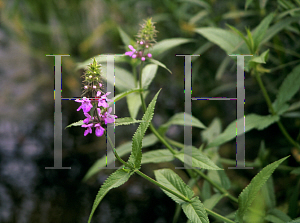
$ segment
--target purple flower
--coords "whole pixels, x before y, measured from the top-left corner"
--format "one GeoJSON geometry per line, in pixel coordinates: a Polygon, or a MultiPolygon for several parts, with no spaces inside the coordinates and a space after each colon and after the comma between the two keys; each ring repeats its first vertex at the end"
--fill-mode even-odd
{"type": "Polygon", "coordinates": [[[117,118],[117,117],[116,115],[112,115],[110,114],[112,110],[112,107],[110,107],[106,113],[105,111],[105,115],[104,113],[103,118],[105,122],[105,124],[109,123],[113,123],[115,118],[117,118]]]}
{"type": "Polygon", "coordinates": [[[84,137],[85,136],[90,133],[92,133],[92,128],[91,128],[93,125],[93,123],[89,124],[85,124],[80,127],[87,127],[87,128],[84,133],[84,137]]]}
{"type": "Polygon", "coordinates": [[[93,119],[89,114],[90,113],[84,113],[84,114],[87,118],[82,121],[87,124],[89,123],[89,121],[93,119]]]}
{"type": "Polygon", "coordinates": [[[133,47],[134,46],[130,45],[128,46],[130,50],[133,50],[131,51],[125,52],[125,55],[127,55],[133,58],[136,58],[134,57],[133,56],[136,51],[133,47]]]}
{"type": "MultiPolygon", "coordinates": [[[[114,101],[110,99],[107,99],[107,95],[108,95],[112,92],[107,92],[107,93],[101,96],[101,98],[100,98],[98,103],[98,107],[102,107],[101,106],[105,108],[109,107],[109,106],[106,101],[114,101]]],[[[100,97],[101,92],[99,95],[100,97]]],[[[97,95],[98,97],[98,92],[97,95]]]]}
{"type": "Polygon", "coordinates": [[[149,53],[147,55],[149,58],[153,56],[151,55],[153,54],[149,53]]]}
{"type": "Polygon", "coordinates": [[[101,123],[97,123],[96,125],[95,123],[96,130],[95,128],[95,133],[97,137],[101,137],[103,134],[105,129],[99,124],[101,123]]]}
{"type": "Polygon", "coordinates": [[[93,104],[91,104],[89,99],[84,97],[81,101],[81,99],[74,100],[77,102],[82,103],[78,109],[77,110],[78,112],[81,108],[85,114],[86,113],[90,111],[93,106],[91,105],[93,104]]]}

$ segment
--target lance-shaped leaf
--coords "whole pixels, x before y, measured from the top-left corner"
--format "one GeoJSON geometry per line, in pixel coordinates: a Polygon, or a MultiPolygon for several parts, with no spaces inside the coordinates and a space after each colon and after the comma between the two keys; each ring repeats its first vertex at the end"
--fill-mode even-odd
{"type": "Polygon", "coordinates": [[[290,156],[286,157],[281,159],[271,164],[270,164],[264,168],[252,179],[250,183],[241,193],[238,198],[239,209],[238,210],[236,214],[236,219],[239,223],[243,223],[243,217],[250,206],[254,200],[256,196],[262,187],[266,182],[277,167],[285,160],[290,156]]]}
{"type": "MultiPolygon", "coordinates": [[[[190,199],[194,196],[194,193],[190,187],[184,183],[184,182],[176,173],[169,169],[161,169],[159,170],[155,170],[154,172],[156,180],[161,184],[175,192],[185,198],[190,199]]],[[[162,189],[169,197],[179,204],[181,204],[186,202],[173,194],[162,189]]]]}
{"type": "MultiPolygon", "coordinates": [[[[141,121],[143,120],[137,120],[130,117],[126,117],[122,118],[119,118],[115,119],[115,125],[115,126],[128,125],[139,123],[143,122],[141,121]]],[[[109,126],[110,124],[113,125],[114,123],[108,123],[109,126]]]]}
{"type": "Polygon", "coordinates": [[[207,214],[203,205],[199,199],[198,197],[194,197],[191,202],[186,202],[182,204],[182,208],[187,217],[191,222],[196,223],[209,223],[209,220],[207,214]]]}
{"type": "MultiPolygon", "coordinates": [[[[107,165],[108,165],[114,161],[114,155],[112,151],[109,151],[107,157],[106,155],[96,161],[93,165],[88,171],[84,177],[83,180],[84,181],[88,180],[91,177],[102,170],[100,169],[104,167],[107,165]]],[[[132,142],[127,142],[116,148],[116,150],[119,156],[121,157],[130,153],[131,151],[132,142]]],[[[152,134],[151,134],[144,137],[142,142],[143,148],[145,147],[154,145],[158,140],[156,136],[152,134]]]]}
{"type": "MultiPolygon", "coordinates": [[[[256,129],[261,130],[267,127],[275,122],[279,120],[279,116],[272,116],[270,115],[266,116],[262,116],[255,114],[250,114],[245,116],[245,133],[253,129],[256,129]]],[[[237,129],[236,131],[236,121],[234,121],[230,124],[229,124],[222,134],[221,134],[212,142],[207,145],[207,148],[212,147],[218,146],[233,139],[234,138],[244,133],[243,129],[237,129]]],[[[244,118],[242,118],[237,120],[238,123],[242,123],[244,122],[244,118]]]]}
{"type": "Polygon", "coordinates": [[[202,28],[196,28],[194,31],[199,34],[203,36],[209,40],[210,41],[216,44],[225,51],[230,54],[231,53],[236,49],[237,44],[241,42],[242,40],[243,39],[239,36],[231,32],[220,28],[209,27],[206,27],[202,28]]]}
{"type": "Polygon", "coordinates": [[[178,46],[189,42],[193,41],[195,40],[184,38],[170,38],[172,39],[167,39],[160,41],[155,44],[151,50],[151,52],[154,57],[161,54],[170,49],[174,48],[178,46]]]}
{"type": "Polygon", "coordinates": [[[185,124],[185,122],[191,124],[192,127],[195,127],[205,129],[206,127],[200,120],[193,116],[189,115],[187,115],[185,116],[184,112],[180,112],[182,113],[178,113],[171,117],[168,122],[162,125],[159,129],[159,131],[163,133],[167,131],[168,128],[172,125],[180,125],[184,126],[185,124]]]}
{"type": "Polygon", "coordinates": [[[130,177],[134,172],[128,172],[123,169],[118,169],[118,170],[111,174],[103,184],[98,192],[93,205],[92,210],[90,214],[88,222],[90,223],[93,215],[97,207],[101,201],[104,197],[111,189],[116,188],[127,182],[130,177]]]}
{"type": "Polygon", "coordinates": [[[65,128],[65,129],[73,126],[80,126],[84,124],[83,120],[82,120],[75,122],[71,124],[66,127],[65,128]]]}
{"type": "MultiPolygon", "coordinates": [[[[192,163],[193,167],[199,167],[204,169],[217,170],[223,170],[220,168],[204,154],[200,151],[198,149],[192,148],[192,163]]],[[[183,149],[181,152],[174,156],[183,162],[184,162],[184,156],[190,156],[190,154],[185,154],[183,149]]]]}
{"type": "Polygon", "coordinates": [[[148,59],[151,61],[149,62],[153,62],[152,63],[157,65],[165,69],[172,74],[172,72],[167,68],[165,64],[164,64],[159,61],[152,58],[148,59]]]}
{"type": "Polygon", "coordinates": [[[132,151],[128,161],[128,163],[132,164],[135,168],[139,169],[141,165],[142,153],[142,140],[147,129],[153,117],[154,111],[155,106],[158,95],[160,91],[161,90],[159,90],[150,103],[142,119],[142,121],[135,133],[133,137],[132,144],[132,151]]]}
{"type": "Polygon", "coordinates": [[[261,43],[271,22],[272,22],[274,15],[274,13],[270,13],[269,15],[264,18],[261,22],[255,29],[253,33],[254,49],[254,51],[256,51],[261,43]]]}
{"type": "Polygon", "coordinates": [[[151,83],[155,76],[157,71],[158,65],[152,64],[148,64],[150,65],[146,65],[143,69],[142,74],[142,87],[145,89],[149,88],[148,87],[151,83]]]}
{"type": "MultiPolygon", "coordinates": [[[[273,107],[278,114],[285,112],[283,111],[279,112],[284,105],[286,105],[287,100],[288,101],[296,94],[300,87],[300,65],[297,65],[292,71],[285,79],[279,89],[276,100],[275,101],[273,104],[273,107]]],[[[288,106],[284,106],[287,108],[285,110],[289,109],[288,108],[288,106]]]]}
{"type": "Polygon", "coordinates": [[[158,149],[160,150],[156,150],[143,153],[142,158],[142,164],[149,163],[154,163],[169,162],[173,160],[174,159],[174,155],[167,149],[158,149]]]}

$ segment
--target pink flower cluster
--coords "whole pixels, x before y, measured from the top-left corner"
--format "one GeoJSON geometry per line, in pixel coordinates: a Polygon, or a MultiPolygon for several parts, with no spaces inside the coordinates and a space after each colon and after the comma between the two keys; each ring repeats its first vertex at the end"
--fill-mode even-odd
{"type": "MultiPolygon", "coordinates": [[[[143,51],[139,51],[135,50],[133,46],[131,45],[128,46],[131,51],[125,52],[125,55],[127,55],[133,58],[141,58],[142,61],[145,61],[146,55],[143,55],[143,51]]],[[[148,58],[152,57],[152,55],[153,54],[149,53],[147,55],[148,58]]],[[[140,43],[141,45],[144,44],[142,41],[140,43]]],[[[146,48],[148,48],[148,45],[146,45],[146,48]]]]}
{"type": "Polygon", "coordinates": [[[103,124],[107,125],[107,123],[113,123],[115,118],[117,118],[117,116],[113,115],[110,114],[112,110],[111,106],[107,111],[108,106],[107,101],[112,101],[111,99],[107,99],[107,95],[111,94],[109,92],[101,96],[101,92],[99,90],[97,93],[97,97],[95,97],[100,99],[96,99],[98,102],[96,113],[93,118],[89,113],[88,114],[93,106],[89,98],[83,97],[83,99],[78,99],[74,101],[81,103],[80,107],[76,110],[78,111],[83,110],[84,114],[87,117],[83,120],[84,124],[80,126],[86,128],[87,128],[84,133],[84,137],[85,136],[90,133],[92,133],[92,127],[95,127],[95,133],[97,137],[101,137],[103,134],[105,130],[102,126],[103,124]],[[101,109],[106,112],[101,111],[101,109]]]}

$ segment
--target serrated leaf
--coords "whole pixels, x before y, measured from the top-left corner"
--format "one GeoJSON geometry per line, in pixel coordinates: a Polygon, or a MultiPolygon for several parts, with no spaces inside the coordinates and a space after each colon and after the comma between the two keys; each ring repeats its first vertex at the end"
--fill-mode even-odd
{"type": "Polygon", "coordinates": [[[148,87],[151,83],[155,76],[157,71],[158,65],[153,64],[149,64],[147,65],[143,68],[142,75],[142,87],[145,89],[149,88],[148,87]]]}
{"type": "Polygon", "coordinates": [[[270,13],[269,15],[264,18],[261,22],[255,29],[253,33],[254,49],[254,51],[256,51],[261,43],[265,35],[268,28],[274,17],[274,13],[270,13]]]}
{"type": "Polygon", "coordinates": [[[266,182],[277,167],[285,160],[290,156],[286,157],[281,159],[277,161],[270,164],[264,168],[252,179],[250,183],[241,193],[238,198],[239,209],[238,210],[236,214],[236,219],[239,223],[243,223],[243,217],[250,206],[254,200],[257,194],[262,187],[266,182]]]}
{"type": "MultiPolygon", "coordinates": [[[[137,120],[130,117],[125,117],[123,118],[119,118],[115,119],[115,126],[128,125],[139,123],[143,122],[141,121],[143,120],[137,120]]],[[[111,124],[113,124],[112,122],[111,124]]]]}
{"type": "Polygon", "coordinates": [[[208,199],[206,199],[203,203],[204,207],[206,207],[208,209],[212,210],[219,201],[226,195],[223,194],[217,193],[215,194],[208,199]]]}
{"type": "Polygon", "coordinates": [[[160,149],[158,150],[150,151],[143,153],[142,158],[142,164],[150,163],[154,163],[169,162],[173,160],[174,159],[174,155],[167,149],[160,149]]]}
{"type": "MultiPolygon", "coordinates": [[[[167,187],[175,192],[188,199],[191,199],[194,195],[194,193],[190,187],[184,183],[184,182],[176,173],[169,169],[159,169],[161,170],[156,170],[154,171],[155,177],[158,182],[166,187],[167,187]]],[[[185,202],[185,201],[170,193],[162,189],[169,197],[179,204],[181,204],[185,202]]]]}
{"type": "Polygon", "coordinates": [[[130,177],[134,172],[126,172],[126,171],[122,169],[118,169],[118,170],[111,174],[103,184],[98,192],[93,205],[92,210],[90,214],[88,222],[90,223],[93,215],[97,207],[101,201],[104,197],[111,189],[116,188],[127,182],[130,177]]]}
{"type": "MultiPolygon", "coordinates": [[[[254,114],[250,114],[245,116],[245,133],[253,129],[262,130],[275,122],[279,120],[279,116],[274,116],[270,115],[266,116],[262,116],[254,114]]],[[[243,129],[238,129],[237,134],[236,133],[236,121],[234,121],[230,124],[229,124],[222,134],[221,134],[212,142],[207,145],[207,148],[212,147],[218,146],[222,144],[231,140],[236,137],[236,134],[238,136],[244,133],[243,129]]],[[[242,118],[237,120],[238,124],[244,122],[244,118],[242,118]]]]}
{"type": "Polygon", "coordinates": [[[194,223],[209,223],[209,220],[207,214],[203,205],[200,201],[198,197],[196,197],[191,200],[193,201],[189,203],[187,202],[186,202],[182,204],[182,208],[185,214],[190,221],[194,223]]]}
{"type": "Polygon", "coordinates": [[[80,126],[84,124],[83,121],[84,120],[80,120],[71,124],[66,127],[65,128],[65,129],[73,126],[80,126]]]}
{"type": "MultiPolygon", "coordinates": [[[[114,156],[112,151],[108,151],[108,153],[111,155],[105,156],[104,156],[96,161],[90,168],[86,174],[83,179],[83,181],[86,181],[91,177],[102,170],[100,169],[104,167],[107,165],[108,165],[114,161],[114,156]]],[[[120,146],[117,147],[116,150],[119,156],[121,157],[125,155],[130,153],[131,151],[132,141],[125,143],[120,146]]],[[[152,134],[151,134],[144,137],[142,142],[143,148],[154,145],[158,140],[156,136],[152,134]]]]}
{"type": "Polygon", "coordinates": [[[184,38],[173,38],[169,39],[165,39],[156,43],[153,47],[151,51],[151,52],[154,57],[163,53],[166,51],[176,47],[183,44],[194,41],[195,40],[184,38]]]}
{"type": "Polygon", "coordinates": [[[142,140],[148,127],[149,126],[154,114],[154,110],[157,98],[160,91],[161,90],[159,90],[150,103],[142,119],[143,122],[141,122],[133,137],[132,142],[132,151],[128,161],[128,163],[134,164],[135,168],[139,169],[141,165],[142,153],[142,140]]]}
{"type": "Polygon", "coordinates": [[[206,38],[211,42],[215,43],[217,45],[224,50],[229,54],[231,54],[236,48],[238,42],[239,44],[242,40],[242,38],[235,34],[231,32],[220,28],[206,27],[204,28],[196,28],[195,31],[197,33],[204,36],[206,38]]]}
{"type": "MultiPolygon", "coordinates": [[[[204,169],[217,170],[223,170],[220,168],[203,153],[201,152],[197,149],[192,148],[192,155],[191,160],[192,158],[192,163],[193,167],[199,167],[204,169]]],[[[174,154],[176,155],[174,156],[183,162],[184,162],[184,158],[185,156],[189,156],[189,154],[184,154],[183,150],[179,152],[181,153],[174,154]]]]}
{"type": "Polygon", "coordinates": [[[282,84],[279,89],[276,100],[275,101],[273,104],[273,109],[274,107],[275,112],[278,112],[283,105],[288,101],[296,94],[300,87],[300,64],[293,69],[291,73],[289,73],[287,77],[284,80],[282,84]]]}
{"type": "Polygon", "coordinates": [[[156,60],[152,58],[148,59],[151,61],[149,62],[153,62],[152,63],[157,65],[165,69],[172,74],[172,72],[167,68],[165,64],[161,63],[161,62],[156,60]]]}
{"type": "Polygon", "coordinates": [[[118,30],[123,43],[124,43],[125,47],[126,46],[130,45],[131,44],[129,43],[133,41],[125,31],[120,27],[118,27],[118,30]]]}

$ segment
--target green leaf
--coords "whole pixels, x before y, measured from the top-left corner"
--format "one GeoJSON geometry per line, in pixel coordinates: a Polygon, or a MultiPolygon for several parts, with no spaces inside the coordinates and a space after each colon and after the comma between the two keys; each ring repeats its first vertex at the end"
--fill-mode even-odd
{"type": "Polygon", "coordinates": [[[174,155],[167,149],[158,149],[160,150],[156,150],[143,153],[142,158],[142,164],[150,163],[154,163],[169,162],[173,160],[174,159],[174,155]]]}
{"type": "Polygon", "coordinates": [[[186,202],[182,204],[182,208],[187,217],[191,222],[196,223],[209,223],[209,220],[207,214],[203,205],[201,202],[198,197],[196,197],[192,199],[192,202],[186,202]]]}
{"type": "Polygon", "coordinates": [[[293,22],[298,22],[299,20],[299,18],[288,18],[281,20],[269,28],[266,32],[261,42],[261,44],[263,44],[270,40],[273,37],[279,32],[284,29],[288,26],[293,22]]]}
{"type": "Polygon", "coordinates": [[[284,106],[286,103],[288,101],[296,94],[300,87],[300,64],[293,69],[291,73],[289,73],[287,77],[284,80],[282,84],[279,89],[276,100],[275,101],[273,104],[273,109],[274,107],[275,112],[279,112],[279,111],[283,105],[284,106]]]}
{"type": "Polygon", "coordinates": [[[249,6],[253,1],[254,0],[246,0],[245,5],[245,9],[246,11],[249,6]]]}
{"type": "Polygon", "coordinates": [[[195,32],[203,36],[220,47],[224,50],[229,54],[231,54],[236,48],[238,42],[239,44],[242,40],[242,38],[231,32],[220,28],[206,27],[204,28],[197,28],[196,27],[195,32]]]}
{"type": "MultiPolygon", "coordinates": [[[[253,129],[262,130],[275,122],[279,120],[279,116],[274,116],[270,115],[266,116],[262,116],[255,114],[250,114],[245,116],[245,133],[253,129]]],[[[233,139],[234,138],[244,133],[242,129],[238,130],[236,135],[236,121],[234,121],[230,124],[229,124],[222,134],[221,134],[212,142],[207,145],[207,148],[212,147],[218,146],[233,139]]],[[[237,120],[238,123],[242,123],[244,122],[244,118],[242,118],[237,120]]]]}
{"type": "Polygon", "coordinates": [[[269,48],[268,50],[264,51],[261,55],[257,57],[253,57],[249,62],[259,63],[261,64],[265,64],[267,60],[269,52],[269,48]]]}
{"type": "Polygon", "coordinates": [[[157,71],[158,65],[153,64],[149,64],[147,65],[143,68],[142,75],[142,85],[143,89],[147,89],[148,87],[151,83],[155,76],[157,71]]]}
{"type": "Polygon", "coordinates": [[[291,221],[287,222],[288,223],[299,223],[300,222],[300,218],[296,218],[298,219],[295,219],[291,221]]]}
{"type": "Polygon", "coordinates": [[[109,102],[110,105],[114,104],[113,103],[118,101],[128,95],[132,93],[138,93],[144,90],[142,89],[132,89],[121,93],[117,95],[113,98],[112,97],[113,102],[109,102]]]}
{"type": "Polygon", "coordinates": [[[300,167],[297,168],[293,170],[292,170],[290,174],[300,175],[300,167]]]}
{"type": "Polygon", "coordinates": [[[292,220],[288,215],[278,209],[275,208],[269,211],[267,217],[266,215],[265,220],[268,220],[272,222],[277,223],[275,222],[285,223],[292,220]]]}
{"type": "MultiPolygon", "coordinates": [[[[224,170],[220,168],[213,162],[204,154],[197,149],[192,148],[192,163],[193,167],[199,167],[204,169],[217,170],[224,170]]],[[[188,154],[184,154],[184,150],[181,150],[180,153],[175,154],[175,157],[184,162],[184,156],[189,156],[188,154]]]]}
{"type": "Polygon", "coordinates": [[[112,85],[115,86],[118,90],[123,91],[131,90],[131,89],[135,88],[134,83],[134,79],[132,74],[126,70],[117,66],[114,67],[115,75],[115,83],[111,82],[108,82],[112,85]]]}
{"type": "Polygon", "coordinates": [[[241,223],[243,223],[243,217],[250,206],[254,200],[257,194],[262,187],[266,182],[277,167],[285,160],[290,156],[286,157],[281,159],[277,161],[270,164],[264,168],[252,179],[250,183],[241,193],[238,198],[239,209],[238,210],[236,214],[236,220],[241,223]]]}
{"type": "Polygon", "coordinates": [[[172,72],[167,68],[165,64],[161,63],[161,62],[151,58],[149,59],[151,63],[152,61],[152,63],[157,65],[165,69],[172,74],[172,72]]]}
{"type": "Polygon", "coordinates": [[[168,122],[164,124],[160,127],[160,131],[166,132],[165,131],[172,125],[180,125],[184,126],[185,124],[185,119],[186,121],[186,122],[191,123],[192,126],[195,127],[203,129],[207,128],[206,127],[202,122],[193,116],[189,115],[188,114],[185,118],[184,112],[180,113],[178,113],[171,117],[168,122]]]}
{"type": "Polygon", "coordinates": [[[183,44],[194,41],[195,40],[184,38],[172,38],[170,39],[165,39],[161,41],[156,43],[153,47],[151,51],[151,52],[154,57],[163,53],[166,51],[176,47],[183,44]]]}
{"type": "MultiPolygon", "coordinates": [[[[115,119],[115,124],[115,126],[128,125],[139,123],[143,122],[141,121],[143,120],[137,120],[130,117],[126,117],[122,118],[119,118],[115,119]]],[[[113,125],[114,123],[110,123],[113,125]]]]}
{"type": "Polygon", "coordinates": [[[202,140],[208,143],[212,142],[219,134],[220,136],[221,130],[221,122],[220,118],[217,117],[213,119],[213,120],[207,128],[201,132],[201,134],[202,140]]]}
{"type": "Polygon", "coordinates": [[[65,128],[65,129],[73,126],[80,126],[84,124],[82,119],[81,121],[80,119],[80,121],[75,122],[71,124],[66,127],[65,128]]]}
{"type": "Polygon", "coordinates": [[[215,194],[208,199],[203,202],[203,204],[205,207],[206,208],[212,210],[219,201],[226,195],[223,194],[217,193],[215,194]]]}
{"type": "MultiPolygon", "coordinates": [[[[194,193],[190,187],[184,183],[184,181],[175,173],[172,170],[168,169],[159,169],[161,170],[156,170],[154,171],[155,177],[158,182],[166,187],[167,187],[175,192],[188,199],[191,199],[194,195],[194,193]]],[[[186,202],[174,195],[162,189],[169,197],[179,204],[186,202]]]]}
{"type": "Polygon", "coordinates": [[[265,204],[267,208],[267,212],[268,211],[272,209],[275,208],[276,204],[276,201],[274,189],[274,185],[272,176],[267,180],[266,184],[263,185],[262,190],[262,195],[264,198],[265,204]]]}
{"type": "Polygon", "coordinates": [[[274,17],[274,13],[270,13],[269,15],[264,18],[261,22],[255,29],[253,33],[254,49],[254,53],[257,50],[263,39],[269,26],[272,21],[274,17]]]}
{"type": "Polygon", "coordinates": [[[127,182],[130,177],[134,172],[126,172],[126,171],[122,169],[118,169],[118,170],[111,174],[104,183],[99,190],[94,202],[91,213],[90,214],[88,222],[90,223],[93,215],[97,207],[101,201],[104,197],[111,189],[116,188],[127,182]]]}
{"type": "MultiPolygon", "coordinates": [[[[138,113],[141,106],[141,102],[140,95],[139,93],[133,93],[128,95],[127,94],[126,100],[127,98],[127,103],[129,112],[131,117],[135,119],[138,113]]],[[[144,100],[149,92],[147,91],[143,93],[144,100]]]]}
{"type": "Polygon", "coordinates": [[[126,46],[130,45],[130,42],[134,41],[129,37],[130,36],[126,34],[128,33],[125,33],[121,27],[118,27],[119,33],[123,43],[124,43],[125,47],[126,46]]]}
{"type": "MultiPolygon", "coordinates": [[[[107,156],[106,155],[96,161],[93,165],[88,171],[85,176],[84,175],[83,181],[86,181],[91,177],[102,170],[100,169],[111,163],[115,160],[114,157],[114,155],[112,151],[108,151],[108,154],[111,154],[107,156]]],[[[131,151],[132,141],[125,143],[120,146],[117,147],[116,150],[119,156],[121,157],[125,155],[130,153],[131,151]]],[[[142,142],[143,148],[154,145],[158,140],[156,136],[152,134],[151,134],[144,137],[142,142]]]]}
{"type": "Polygon", "coordinates": [[[239,30],[234,27],[229,25],[230,24],[225,24],[230,28],[242,38],[247,45],[249,50],[251,51],[251,47],[250,40],[247,39],[244,35],[245,34],[242,34],[239,30]]]}
{"type": "Polygon", "coordinates": [[[142,153],[142,140],[148,127],[149,126],[154,114],[154,110],[156,102],[158,95],[161,90],[161,88],[154,97],[148,106],[148,107],[142,119],[143,122],[141,122],[133,137],[132,142],[132,151],[128,161],[128,163],[133,164],[136,169],[139,169],[141,165],[142,153]]]}

